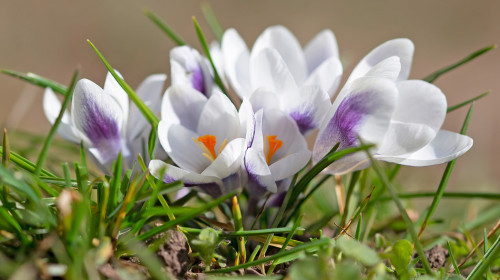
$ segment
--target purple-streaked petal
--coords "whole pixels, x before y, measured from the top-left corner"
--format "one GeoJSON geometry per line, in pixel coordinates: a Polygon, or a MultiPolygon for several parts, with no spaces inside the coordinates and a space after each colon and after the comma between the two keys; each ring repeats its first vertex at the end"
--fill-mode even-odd
{"type": "Polygon", "coordinates": [[[179,85],[174,85],[167,89],[162,101],[161,110],[162,120],[170,124],[180,124],[193,131],[196,131],[201,112],[207,101],[207,98],[202,94],[189,86],[178,84],[179,85]]]}
{"type": "MultiPolygon", "coordinates": [[[[58,116],[62,106],[60,101],[55,94],[51,88],[46,88],[45,91],[43,101],[43,107],[45,115],[48,120],[53,125],[58,116]]],[[[67,110],[63,115],[62,119],[58,127],[58,132],[60,136],[67,140],[72,142],[79,143],[80,139],[73,129],[71,122],[71,118],[67,110]]]]}
{"type": "Polygon", "coordinates": [[[249,74],[249,59],[250,55],[247,46],[241,37],[235,29],[231,28],[226,30],[223,36],[221,45],[223,57],[224,69],[227,78],[236,92],[241,98],[250,96],[252,92],[249,74]]]}
{"type": "Polygon", "coordinates": [[[328,93],[330,99],[334,95],[340,83],[343,71],[342,66],[340,60],[336,57],[330,57],[317,67],[309,76],[304,85],[315,85],[319,86],[328,93]]]}
{"type": "Polygon", "coordinates": [[[304,49],[304,52],[308,68],[308,73],[310,74],[325,61],[330,59],[334,57],[338,59],[339,55],[338,52],[338,48],[336,40],[334,33],[330,30],[326,29],[317,34],[306,46],[304,49]]]}
{"type": "Polygon", "coordinates": [[[443,123],[446,115],[447,102],[445,97],[439,88],[429,83],[418,80],[401,81],[397,85],[399,93],[397,106],[392,117],[390,128],[382,144],[378,149],[377,153],[388,156],[392,155],[405,154],[413,152],[421,148],[430,142],[436,135],[443,123]]]}
{"type": "Polygon", "coordinates": [[[240,122],[237,110],[227,96],[215,89],[213,93],[203,108],[200,115],[197,129],[196,131],[201,135],[207,135],[207,134],[216,136],[218,144],[220,143],[225,139],[231,140],[239,136],[240,136],[240,122]]]}
{"type": "Polygon", "coordinates": [[[253,142],[255,133],[255,115],[251,105],[249,101],[245,98],[242,103],[238,112],[239,117],[240,121],[240,129],[241,127],[240,137],[245,137],[245,145],[247,148],[251,146],[253,142]]]}
{"type": "Polygon", "coordinates": [[[273,193],[277,191],[277,186],[265,159],[262,150],[257,149],[253,148],[249,148],[246,153],[245,158],[245,168],[248,174],[248,186],[250,194],[256,196],[264,195],[263,194],[268,191],[273,193]]]}
{"type": "MultiPolygon", "coordinates": [[[[136,93],[151,110],[156,115],[160,112],[161,106],[161,96],[164,83],[167,78],[165,74],[155,74],[147,77],[139,86],[136,91],[136,93]]],[[[128,116],[127,129],[128,139],[132,140],[146,133],[150,130],[151,126],[135,104],[131,104],[130,111],[128,116]]]]}
{"type": "Polygon", "coordinates": [[[72,121],[76,129],[86,136],[91,145],[99,151],[100,157],[105,163],[115,159],[120,150],[124,156],[128,156],[128,150],[123,144],[120,132],[123,126],[124,118],[122,109],[114,98],[104,93],[102,89],[94,83],[86,79],[82,79],[76,84],[72,105],[72,121]]]}
{"type": "Polygon", "coordinates": [[[318,128],[329,109],[330,109],[331,105],[330,99],[326,91],[317,86],[302,86],[299,92],[290,93],[288,97],[282,96],[282,110],[287,113],[288,113],[291,118],[294,119],[300,131],[304,135],[306,135],[318,128]]]}
{"type": "Polygon", "coordinates": [[[171,60],[171,66],[172,84],[188,84],[195,89],[207,96],[210,94],[212,85],[212,80],[208,66],[197,50],[187,46],[180,46],[171,50],[170,54],[171,60]]]}
{"type": "Polygon", "coordinates": [[[439,164],[451,161],[462,155],[472,147],[474,141],[470,137],[456,133],[444,130],[440,130],[435,138],[430,143],[414,153],[404,155],[390,156],[376,155],[375,158],[386,161],[411,166],[426,166],[439,164]]]}
{"type": "Polygon", "coordinates": [[[252,49],[252,54],[257,53],[267,48],[275,49],[283,60],[289,71],[297,84],[302,84],[305,80],[307,76],[307,66],[305,57],[301,47],[298,41],[292,33],[286,28],[282,26],[273,26],[266,29],[257,39],[252,49]]]}
{"type": "Polygon", "coordinates": [[[362,59],[352,72],[346,84],[356,79],[365,75],[373,67],[385,59],[394,56],[400,57],[401,70],[398,76],[397,80],[406,80],[409,76],[412,60],[414,50],[414,46],[411,40],[403,38],[390,40],[378,46],[362,59]]]}
{"type": "Polygon", "coordinates": [[[384,137],[388,129],[391,117],[394,111],[397,100],[397,89],[395,83],[387,79],[377,78],[361,78],[353,82],[350,93],[345,97],[337,108],[332,107],[327,115],[326,121],[319,133],[313,151],[313,162],[315,163],[328,153],[335,144],[340,143],[339,150],[356,145],[358,136],[368,143],[380,144],[384,137]]]}
{"type": "Polygon", "coordinates": [[[278,52],[274,49],[267,48],[261,50],[257,53],[253,52],[250,63],[250,74],[253,91],[260,88],[265,88],[271,91],[273,91],[279,94],[285,94],[291,91],[297,90],[297,84],[288,67],[278,52]]]}

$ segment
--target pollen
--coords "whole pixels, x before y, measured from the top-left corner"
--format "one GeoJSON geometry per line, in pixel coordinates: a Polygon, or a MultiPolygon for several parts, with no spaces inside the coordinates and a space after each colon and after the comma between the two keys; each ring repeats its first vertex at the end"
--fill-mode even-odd
{"type": "Polygon", "coordinates": [[[194,138],[191,139],[199,146],[203,152],[202,155],[208,159],[212,162],[217,158],[217,155],[221,153],[225,147],[228,141],[226,138],[221,144],[217,152],[216,153],[215,147],[217,143],[216,138],[214,135],[208,135],[200,136],[196,139],[194,138]]]}
{"type": "Polygon", "coordinates": [[[266,155],[266,159],[268,166],[270,163],[272,158],[276,151],[280,149],[281,148],[283,143],[281,140],[277,139],[276,140],[277,136],[275,135],[269,135],[271,136],[266,136],[268,143],[268,147],[266,155]]]}

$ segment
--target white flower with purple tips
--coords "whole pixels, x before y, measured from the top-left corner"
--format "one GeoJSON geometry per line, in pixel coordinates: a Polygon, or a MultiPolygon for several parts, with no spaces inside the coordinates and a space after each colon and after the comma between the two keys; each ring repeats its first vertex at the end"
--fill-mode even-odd
{"type": "Polygon", "coordinates": [[[241,170],[244,151],[245,139],[241,136],[242,132],[239,115],[236,109],[229,99],[218,90],[214,90],[212,95],[208,98],[188,85],[178,84],[168,89],[164,97],[162,112],[162,119],[159,124],[158,135],[162,147],[177,166],[170,165],[159,160],[151,160],[149,167],[153,175],[168,183],[180,180],[187,186],[197,186],[207,193],[215,197],[228,192],[241,186],[241,170]]]}
{"type": "Polygon", "coordinates": [[[208,60],[200,55],[198,51],[188,46],[179,46],[171,50],[170,55],[171,73],[172,85],[181,84],[189,85],[194,89],[202,93],[206,96],[210,96],[214,86],[213,75],[208,60]]]}
{"type": "Polygon", "coordinates": [[[227,30],[223,36],[222,47],[226,76],[238,95],[243,98],[249,98],[256,110],[263,107],[255,104],[259,102],[265,105],[278,107],[282,111],[290,115],[297,123],[302,133],[306,134],[317,128],[321,122],[324,114],[328,109],[330,100],[338,86],[342,73],[342,67],[338,55],[338,50],[335,38],[331,31],[326,30],[318,34],[303,50],[297,40],[289,30],[281,26],[273,26],[265,30],[256,41],[251,52],[250,52],[239,34],[233,29],[227,30]],[[272,99],[275,101],[264,102],[263,99],[272,99]],[[274,93],[275,97],[269,96],[268,92],[274,93]]]}
{"type": "MultiPolygon", "coordinates": [[[[414,46],[409,39],[395,39],[380,45],[361,60],[332,105],[324,120],[317,138],[313,152],[313,162],[318,162],[336,143],[340,143],[339,149],[355,146],[359,144],[357,138],[359,137],[368,143],[377,144],[373,151],[375,159],[411,166],[424,166],[443,163],[454,159],[468,151],[474,141],[469,137],[440,129],[445,119],[447,105],[445,95],[435,86],[422,80],[406,80],[409,75],[414,46]]],[[[340,159],[328,167],[326,171],[333,174],[342,174],[355,170],[364,169],[370,165],[365,153],[360,152],[340,159]]]]}
{"type": "MultiPolygon", "coordinates": [[[[63,138],[76,143],[83,141],[84,145],[96,159],[103,171],[108,172],[111,165],[121,151],[126,168],[130,168],[138,153],[142,151],[143,146],[147,141],[147,136],[151,127],[135,105],[131,105],[128,96],[108,72],[103,89],[91,81],[86,79],[79,80],[75,87],[71,109],[71,116],[68,112],[64,113],[63,118],[58,128],[58,132],[63,138]]],[[[162,74],[148,76],[141,84],[136,92],[150,108],[154,112],[158,112],[160,108],[159,103],[163,86],[166,76],[162,74]]],[[[53,91],[47,87],[44,96],[44,111],[49,122],[54,123],[61,108],[61,103],[53,91]]]]}

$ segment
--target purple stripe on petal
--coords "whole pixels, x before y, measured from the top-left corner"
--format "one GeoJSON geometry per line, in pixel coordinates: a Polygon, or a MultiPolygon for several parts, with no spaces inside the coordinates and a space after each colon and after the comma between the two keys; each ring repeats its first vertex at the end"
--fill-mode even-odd
{"type": "Polygon", "coordinates": [[[85,119],[82,124],[82,127],[85,133],[96,149],[101,153],[101,157],[106,161],[114,159],[118,154],[122,146],[118,124],[115,118],[106,112],[103,112],[101,107],[96,102],[94,99],[87,99],[88,102],[82,104],[83,108],[82,108],[85,113],[85,119]]]}
{"type": "Polygon", "coordinates": [[[303,112],[297,111],[291,112],[289,115],[295,120],[302,135],[303,134],[304,135],[311,130],[315,129],[316,127],[314,123],[314,113],[308,110],[303,112]]]}
{"type": "Polygon", "coordinates": [[[343,149],[349,147],[354,146],[357,140],[359,126],[362,122],[364,116],[371,113],[372,109],[370,98],[371,93],[367,92],[346,97],[340,104],[332,119],[331,119],[323,132],[319,137],[315,149],[323,149],[323,155],[327,153],[336,143],[340,143],[339,149],[343,149]]]}
{"type": "Polygon", "coordinates": [[[196,66],[191,68],[191,83],[193,87],[194,88],[205,95],[207,95],[206,87],[202,69],[198,63],[195,63],[196,66]]]}
{"type": "Polygon", "coordinates": [[[253,172],[252,171],[252,166],[247,162],[246,161],[245,166],[248,176],[247,189],[250,195],[255,197],[259,197],[263,195],[268,192],[267,187],[261,182],[260,178],[261,177],[253,172]]]}

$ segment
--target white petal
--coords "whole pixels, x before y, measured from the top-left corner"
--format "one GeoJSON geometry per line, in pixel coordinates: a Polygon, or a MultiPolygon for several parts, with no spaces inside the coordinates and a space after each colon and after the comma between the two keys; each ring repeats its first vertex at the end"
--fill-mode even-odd
{"type": "Polygon", "coordinates": [[[323,172],[324,173],[335,175],[343,175],[354,171],[361,170],[368,168],[370,164],[369,160],[365,152],[357,152],[359,153],[352,154],[341,158],[337,160],[327,167],[323,172]]]}
{"type": "MultiPolygon", "coordinates": [[[[43,107],[45,115],[48,120],[53,125],[58,116],[62,106],[61,102],[51,88],[46,88],[45,91],[43,101],[43,107]]],[[[73,130],[71,122],[71,118],[67,110],[63,115],[62,119],[58,127],[58,132],[60,136],[67,140],[72,142],[79,143],[80,139],[77,134],[73,130]]]]}
{"type": "Polygon", "coordinates": [[[327,92],[330,98],[334,95],[340,83],[343,71],[342,66],[340,60],[336,57],[330,57],[317,67],[310,75],[306,81],[304,85],[317,85],[327,92]]]}
{"type": "Polygon", "coordinates": [[[289,155],[270,165],[269,167],[271,171],[274,180],[277,181],[288,178],[292,176],[303,168],[309,161],[311,157],[311,152],[308,150],[302,150],[295,153],[289,155]]]}
{"type": "Polygon", "coordinates": [[[397,99],[397,89],[395,83],[389,79],[365,77],[357,80],[353,82],[350,91],[337,108],[333,107],[329,111],[316,140],[313,153],[313,163],[318,162],[321,158],[327,154],[336,143],[340,143],[339,150],[356,145],[358,136],[368,143],[380,144],[382,141],[389,127],[390,121],[396,105],[397,99]]]}
{"type": "Polygon", "coordinates": [[[221,183],[219,179],[215,177],[202,175],[198,174],[167,164],[162,161],[158,160],[152,160],[149,164],[149,169],[151,170],[151,174],[158,179],[160,179],[166,183],[171,183],[177,181],[182,181],[186,185],[193,185],[215,183],[219,184],[221,183]],[[163,175],[163,178],[159,178],[163,175]]]}
{"type": "MultiPolygon", "coordinates": [[[[162,74],[155,74],[147,77],[139,86],[136,91],[137,94],[155,115],[157,115],[161,108],[161,96],[164,83],[166,79],[166,75],[162,74]]],[[[131,104],[127,125],[128,127],[127,131],[129,140],[133,140],[149,130],[151,126],[135,104],[131,104]]]]}
{"type": "Polygon", "coordinates": [[[307,63],[308,69],[308,74],[312,73],[315,69],[325,61],[334,57],[338,59],[339,55],[338,52],[338,48],[335,36],[331,30],[327,29],[320,32],[308,43],[304,49],[304,52],[307,63]]]}
{"type": "Polygon", "coordinates": [[[257,39],[252,49],[252,55],[259,52],[264,49],[271,48],[276,50],[284,61],[286,65],[297,84],[302,84],[305,80],[307,76],[307,66],[305,57],[301,47],[298,41],[292,33],[286,28],[282,26],[273,26],[266,29],[257,39]]]}
{"type": "Polygon", "coordinates": [[[374,49],[360,61],[358,65],[353,70],[348,82],[350,82],[365,75],[369,70],[380,62],[389,57],[396,56],[400,58],[401,70],[398,76],[397,80],[406,80],[409,76],[412,60],[414,49],[413,43],[409,39],[402,38],[398,39],[395,39],[385,42],[374,49]]]}
{"type": "Polygon", "coordinates": [[[244,41],[235,29],[229,28],[231,29],[226,30],[222,39],[222,49],[224,68],[225,73],[235,91],[241,98],[250,96],[252,91],[250,82],[249,71],[249,58],[250,56],[249,51],[244,41]]]}
{"type": "Polygon", "coordinates": [[[196,131],[201,112],[207,101],[207,98],[201,93],[189,86],[177,84],[179,85],[174,85],[168,88],[163,98],[161,107],[162,119],[168,123],[175,123],[180,124],[191,130],[196,131]]]}
{"type": "Polygon", "coordinates": [[[245,148],[245,139],[241,138],[237,138],[229,142],[223,150],[217,157],[201,174],[211,176],[217,177],[222,179],[227,177],[237,172],[242,165],[243,155],[245,148]]]}
{"type": "Polygon", "coordinates": [[[211,90],[213,84],[210,70],[203,57],[199,54],[197,50],[187,46],[180,46],[171,50],[170,55],[171,70],[172,80],[172,84],[185,84],[189,85],[200,92],[208,96],[211,90]]]}
{"type": "Polygon", "coordinates": [[[227,96],[219,91],[214,91],[202,110],[199,119],[197,131],[200,135],[215,135],[218,143],[226,139],[230,141],[240,135],[240,122],[237,110],[227,96]]]}
{"type": "Polygon", "coordinates": [[[396,156],[383,156],[377,155],[376,158],[382,160],[404,165],[417,166],[426,166],[444,163],[453,160],[467,152],[473,146],[473,140],[467,136],[444,130],[440,130],[434,140],[419,150],[411,154],[396,156]]]}
{"type": "Polygon", "coordinates": [[[106,162],[114,160],[120,151],[124,155],[128,155],[128,151],[122,140],[120,131],[122,130],[124,119],[123,112],[121,108],[114,98],[104,93],[102,89],[94,83],[85,79],[81,79],[77,84],[75,88],[72,105],[72,122],[76,129],[91,143],[93,147],[97,148],[101,154],[101,158],[106,162]]]}
{"type": "Polygon", "coordinates": [[[240,137],[245,138],[247,147],[249,147],[253,141],[255,129],[255,115],[253,111],[252,107],[249,101],[245,98],[242,103],[238,112],[239,117],[240,121],[240,137]]]}
{"type": "Polygon", "coordinates": [[[245,158],[245,168],[248,173],[249,185],[248,185],[250,194],[255,196],[256,195],[261,195],[261,193],[265,191],[269,191],[275,193],[277,190],[277,186],[265,159],[262,150],[251,148],[247,150],[245,158]]]}
{"type": "MultiPolygon", "coordinates": [[[[118,83],[114,78],[111,73],[108,72],[106,78],[104,86],[104,93],[109,95],[113,97],[118,103],[122,110],[124,116],[128,116],[129,112],[129,98],[127,94],[118,83]]],[[[123,78],[119,72],[115,70],[116,73],[123,79],[123,78]]]]}
{"type": "Polygon", "coordinates": [[[436,135],[443,123],[446,115],[447,102],[445,97],[439,88],[429,83],[418,80],[401,81],[397,84],[399,92],[397,107],[392,118],[392,122],[383,144],[379,148],[378,153],[382,155],[391,155],[406,154],[417,150],[429,143],[436,135]]]}
{"type": "Polygon", "coordinates": [[[253,92],[253,93],[249,99],[250,102],[254,111],[257,111],[261,109],[274,109],[272,108],[279,109],[280,107],[280,100],[277,94],[276,93],[265,88],[260,88],[253,92]]]}
{"type": "Polygon", "coordinates": [[[202,155],[203,152],[193,139],[197,139],[200,135],[187,129],[181,125],[175,124],[167,128],[160,123],[159,131],[160,137],[159,136],[160,142],[172,160],[181,168],[197,173],[201,173],[210,163],[210,161],[202,155]]]}
{"type": "Polygon", "coordinates": [[[268,49],[270,48],[261,50],[257,53],[253,52],[250,63],[250,71],[252,86],[253,90],[263,87],[280,94],[295,90],[297,89],[297,84],[288,67],[278,52],[274,49],[268,49]]]}

